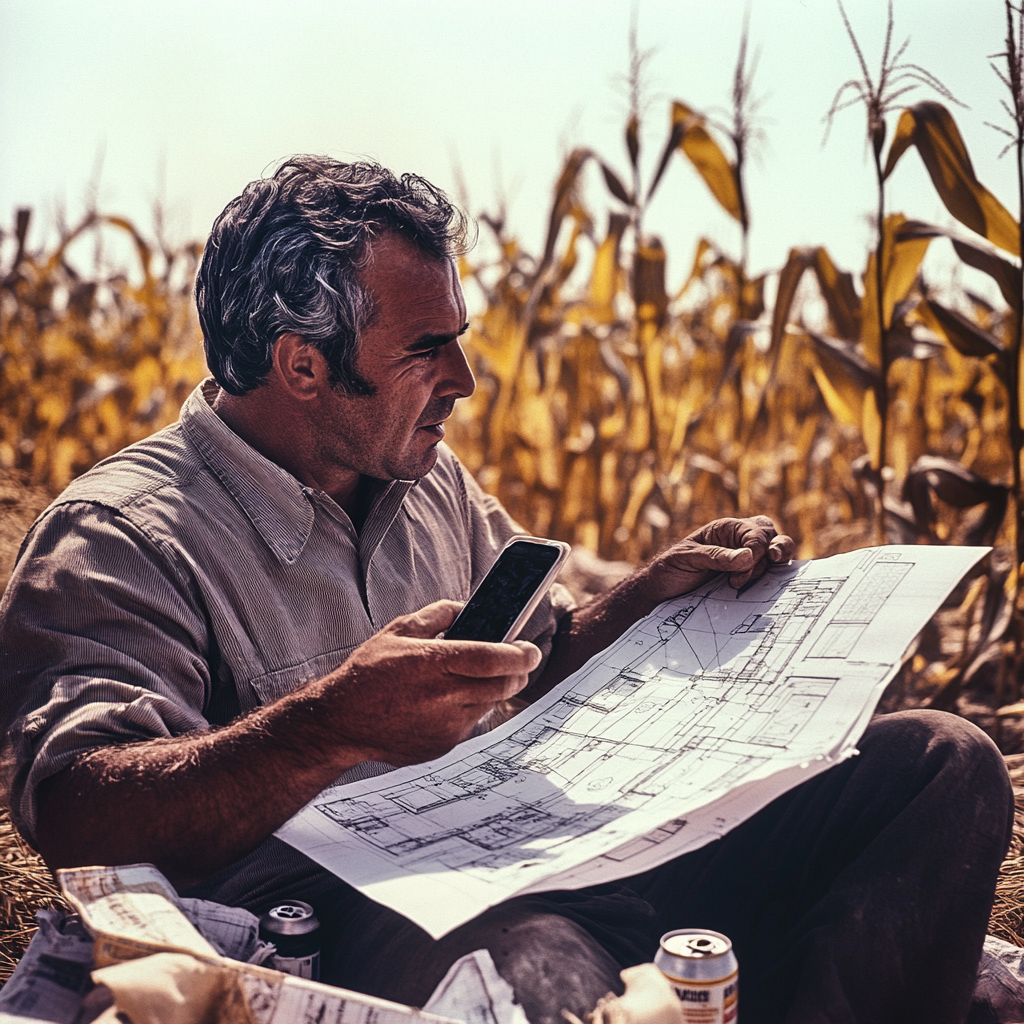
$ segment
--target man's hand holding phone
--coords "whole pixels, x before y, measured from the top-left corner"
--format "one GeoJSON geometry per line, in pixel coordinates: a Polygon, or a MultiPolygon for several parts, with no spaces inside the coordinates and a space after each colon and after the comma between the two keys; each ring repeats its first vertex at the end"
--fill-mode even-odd
{"type": "Polygon", "coordinates": [[[325,682],[329,713],[336,717],[339,741],[363,751],[364,758],[399,765],[420,763],[442,755],[469,736],[477,722],[495,707],[520,692],[541,660],[541,651],[526,640],[506,643],[437,639],[454,621],[461,605],[454,601],[438,601],[412,614],[399,617],[360,646],[325,682]]]}
{"type": "Polygon", "coordinates": [[[399,617],[359,647],[331,677],[327,696],[338,719],[339,740],[363,751],[366,758],[399,765],[423,762],[442,755],[468,736],[482,718],[525,688],[531,672],[540,664],[541,653],[534,644],[514,639],[548,590],[570,550],[565,543],[517,535],[508,542],[489,571],[463,607],[452,601],[439,601],[409,615],[399,617]]]}

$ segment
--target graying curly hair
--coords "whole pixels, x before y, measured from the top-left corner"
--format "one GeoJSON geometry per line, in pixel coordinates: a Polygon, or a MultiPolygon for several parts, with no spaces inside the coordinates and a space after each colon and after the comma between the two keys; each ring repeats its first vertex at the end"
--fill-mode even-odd
{"type": "Polygon", "coordinates": [[[295,156],[283,163],[272,177],[251,182],[216,220],[201,261],[196,284],[196,298],[208,364],[219,385],[232,396],[247,393],[262,384],[271,367],[274,341],[283,333],[299,334],[323,354],[331,371],[331,382],[351,394],[372,394],[373,388],[355,369],[359,332],[373,318],[372,297],[358,280],[374,237],[393,231],[411,240],[430,256],[452,259],[467,251],[466,216],[437,188],[417,175],[405,174],[400,179],[379,164],[368,162],[345,163],[323,156],[295,156]]]}

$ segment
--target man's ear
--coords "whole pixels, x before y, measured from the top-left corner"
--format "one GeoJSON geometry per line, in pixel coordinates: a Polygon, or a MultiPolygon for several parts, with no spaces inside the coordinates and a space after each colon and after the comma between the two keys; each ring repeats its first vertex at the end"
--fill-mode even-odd
{"type": "Polygon", "coordinates": [[[303,336],[292,333],[283,333],[276,339],[273,349],[273,373],[285,389],[296,399],[302,401],[316,399],[329,384],[329,369],[323,356],[317,348],[305,340],[303,336]]]}

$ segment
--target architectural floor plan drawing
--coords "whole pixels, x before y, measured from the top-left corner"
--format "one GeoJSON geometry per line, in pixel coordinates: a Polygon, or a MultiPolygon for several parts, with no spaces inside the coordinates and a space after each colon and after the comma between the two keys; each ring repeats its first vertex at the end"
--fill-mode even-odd
{"type": "Polygon", "coordinates": [[[774,569],[739,593],[723,579],[663,604],[529,709],[493,732],[466,742],[441,759],[325,791],[277,832],[279,836],[372,897],[405,914],[437,937],[516,892],[573,887],[629,876],[703,845],[747,818],[784,791],[852,754],[884,687],[897,671],[904,650],[963,574],[989,549],[979,548],[884,547],[774,569]]]}

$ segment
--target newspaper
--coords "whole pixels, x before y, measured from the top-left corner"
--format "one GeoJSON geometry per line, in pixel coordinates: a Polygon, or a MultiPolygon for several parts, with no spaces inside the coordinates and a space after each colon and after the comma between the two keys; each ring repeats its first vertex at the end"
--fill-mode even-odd
{"type": "MultiPolygon", "coordinates": [[[[411,1024],[453,1024],[453,1019],[366,995],[299,978],[223,955],[217,948],[258,959],[266,951],[256,937],[254,916],[245,911],[197,901],[182,901],[161,873],[150,864],[72,869],[57,872],[65,896],[80,918],[69,922],[57,911],[41,917],[41,925],[48,934],[59,930],[61,961],[44,951],[34,956],[35,972],[18,972],[0,995],[0,1024],[27,1019],[72,1024],[95,1018],[85,994],[94,980],[114,995],[115,1007],[135,1019],[170,1021],[184,1000],[197,1019],[252,1024],[301,1024],[330,1021],[334,1024],[411,1024]],[[128,1007],[144,1007],[146,1016],[132,1015],[128,1007]]],[[[513,1019],[486,1019],[475,1003],[466,1007],[466,1015],[488,1024],[517,1024],[513,1019]]],[[[468,995],[487,999],[486,989],[469,987],[468,995]]],[[[103,1003],[92,999],[92,1010],[103,1009],[103,1003]]]]}

